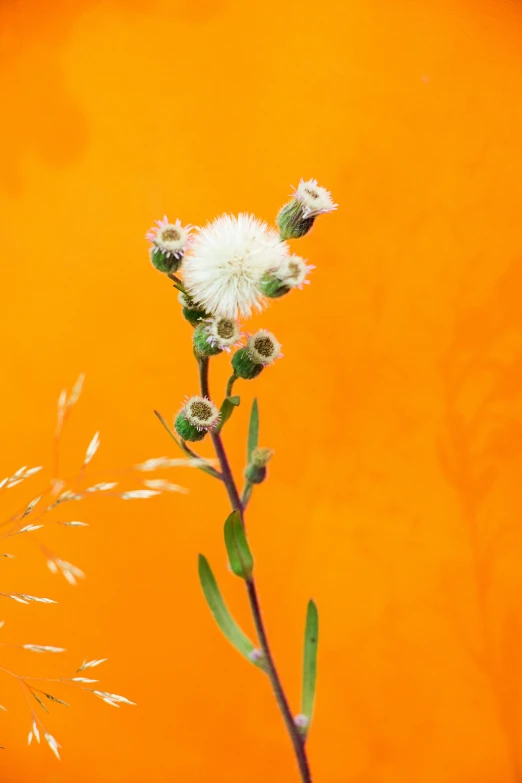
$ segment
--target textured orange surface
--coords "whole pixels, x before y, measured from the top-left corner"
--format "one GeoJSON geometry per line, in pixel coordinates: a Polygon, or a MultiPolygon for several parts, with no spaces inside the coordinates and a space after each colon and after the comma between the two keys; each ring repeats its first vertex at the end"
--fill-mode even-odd
{"type": "MultiPolygon", "coordinates": [[[[317,178],[341,205],[294,248],[317,265],[311,286],[272,307],[258,322],[276,332],[286,358],[243,391],[243,403],[226,436],[236,470],[242,469],[247,408],[255,389],[261,403],[262,443],[277,450],[268,484],[256,491],[249,516],[266,625],[294,708],[297,712],[305,602],[313,595],[321,615],[318,701],[308,749],[316,783],[512,783],[522,778],[521,669],[522,587],[521,534],[522,242],[520,214],[522,199],[522,8],[518,2],[411,0],[249,2],[216,0],[1,1],[0,5],[2,362],[0,475],[48,459],[56,396],[85,369],[88,385],[66,436],[64,458],[72,470],[97,427],[103,443],[92,469],[104,475],[146,458],[174,452],[151,409],[170,415],[197,386],[186,323],[180,321],[172,287],[148,264],[144,231],[163,212],[198,225],[222,211],[250,210],[269,221],[301,176],[317,178]]],[[[69,650],[60,660],[2,651],[2,658],[22,673],[70,671],[85,656],[110,658],[99,671],[104,687],[137,700],[139,707],[119,710],[72,693],[73,706],[54,708],[47,724],[64,747],[61,765],[46,748],[26,747],[28,708],[12,683],[0,678],[1,738],[0,776],[5,783],[168,782],[298,782],[291,749],[266,681],[227,645],[212,622],[196,580],[196,552],[208,554],[235,615],[252,630],[241,584],[226,571],[221,529],[227,506],[221,487],[202,475],[178,469],[168,476],[192,491],[137,503],[95,498],[74,510],[91,528],[51,534],[62,555],[86,570],[89,579],[74,590],[49,572],[27,538],[17,544],[17,560],[2,564],[2,587],[58,598],[54,607],[1,604],[5,640],[63,645],[69,650]]],[[[214,389],[227,378],[227,360],[215,361],[214,389]]]]}

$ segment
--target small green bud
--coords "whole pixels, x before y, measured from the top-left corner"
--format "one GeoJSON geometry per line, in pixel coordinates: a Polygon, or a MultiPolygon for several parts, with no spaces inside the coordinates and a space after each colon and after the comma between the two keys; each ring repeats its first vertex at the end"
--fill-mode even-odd
{"type": "Polygon", "coordinates": [[[200,430],[189,422],[182,410],[175,419],[175,428],[180,437],[185,441],[193,442],[202,440],[206,434],[206,430],[200,430]]]}
{"type": "Polygon", "coordinates": [[[315,217],[305,217],[302,203],[298,199],[294,199],[282,208],[278,214],[277,218],[277,222],[282,240],[300,238],[308,233],[314,224],[315,217]]]}
{"type": "Polygon", "coordinates": [[[206,323],[201,323],[195,328],[193,336],[193,343],[195,351],[199,356],[204,356],[208,357],[220,354],[222,350],[220,346],[213,342],[211,337],[209,335],[206,323]]]}
{"type": "Polygon", "coordinates": [[[155,268],[164,273],[175,273],[181,265],[183,258],[183,254],[181,253],[174,254],[165,252],[157,247],[151,250],[150,255],[151,261],[155,268]]]}
{"type": "Polygon", "coordinates": [[[232,356],[232,366],[236,375],[237,376],[244,379],[253,379],[259,375],[263,369],[263,364],[257,363],[253,361],[247,348],[241,348],[232,356]]]}
{"type": "Polygon", "coordinates": [[[209,314],[187,294],[180,292],[178,298],[179,301],[182,306],[182,313],[186,320],[193,326],[197,326],[201,321],[210,318],[209,314]]]}
{"type": "Polygon", "coordinates": [[[282,240],[301,237],[310,231],[317,216],[334,211],[338,207],[334,203],[329,192],[324,188],[318,185],[317,181],[313,179],[306,181],[302,179],[295,191],[294,199],[280,210],[277,220],[282,240]]]}
{"type": "Polygon", "coordinates": [[[264,295],[269,298],[279,298],[288,293],[292,288],[283,282],[277,275],[268,273],[261,278],[260,287],[264,295]]]}
{"type": "Polygon", "coordinates": [[[175,429],[183,440],[190,441],[198,441],[203,439],[208,431],[214,430],[218,423],[220,418],[220,413],[216,406],[206,397],[195,396],[188,399],[183,408],[175,419],[175,429]]]}
{"type": "Polygon", "coordinates": [[[268,448],[260,448],[258,447],[253,450],[251,457],[250,462],[245,470],[245,477],[251,484],[260,484],[265,480],[267,472],[267,465],[273,455],[273,451],[268,448]]]}

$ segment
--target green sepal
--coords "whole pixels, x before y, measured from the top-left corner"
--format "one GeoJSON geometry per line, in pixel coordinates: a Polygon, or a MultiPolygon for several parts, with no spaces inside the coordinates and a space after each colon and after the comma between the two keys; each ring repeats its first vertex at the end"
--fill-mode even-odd
{"type": "Polygon", "coordinates": [[[247,450],[247,464],[251,463],[252,454],[254,450],[258,445],[259,427],[259,410],[257,398],[254,398],[252,405],[251,413],[249,423],[247,450]]]}
{"type": "Polygon", "coordinates": [[[193,337],[194,352],[200,357],[208,357],[217,355],[222,352],[222,348],[219,347],[208,342],[208,334],[205,324],[200,324],[195,329],[193,337]]]}
{"type": "Polygon", "coordinates": [[[235,352],[232,358],[232,366],[236,375],[241,378],[246,379],[253,379],[259,375],[263,369],[263,365],[254,362],[246,348],[241,348],[235,352]]]}
{"type": "Polygon", "coordinates": [[[291,288],[274,275],[265,274],[260,281],[260,287],[264,295],[270,298],[280,298],[289,292],[291,288]]]}
{"type": "Polygon", "coordinates": [[[294,199],[282,208],[278,214],[277,219],[277,224],[279,228],[281,239],[283,240],[299,238],[308,233],[314,224],[315,217],[304,217],[302,204],[299,200],[294,199]]]}
{"type": "Polygon", "coordinates": [[[175,273],[181,265],[183,258],[182,252],[178,257],[171,254],[169,256],[158,248],[153,248],[150,254],[151,261],[157,270],[164,273],[175,273]]]}
{"type": "Polygon", "coordinates": [[[246,468],[244,472],[245,477],[248,482],[252,484],[259,484],[263,482],[266,478],[267,470],[266,466],[260,466],[250,463],[246,468]]]}
{"type": "Polygon", "coordinates": [[[190,423],[183,412],[182,410],[175,419],[175,429],[182,440],[193,442],[203,440],[206,434],[206,430],[201,430],[190,423]]]}
{"type": "Polygon", "coordinates": [[[312,599],[308,602],[304,642],[303,674],[302,693],[301,712],[308,720],[308,725],[304,734],[309,730],[313,712],[315,698],[317,667],[317,651],[319,627],[318,613],[316,605],[312,599]]]}
{"type": "Polygon", "coordinates": [[[253,568],[253,557],[246,536],[240,512],[235,510],[227,517],[224,527],[224,538],[231,568],[235,575],[247,581],[251,581],[253,568]]]}
{"type": "Polygon", "coordinates": [[[206,319],[209,317],[206,311],[198,309],[190,309],[186,307],[182,307],[182,313],[184,317],[192,326],[196,327],[201,321],[206,319]]]}
{"type": "Polygon", "coordinates": [[[201,586],[208,605],[221,631],[238,652],[259,668],[263,668],[262,661],[258,662],[252,656],[255,646],[240,628],[232,617],[223,599],[207,559],[201,553],[198,558],[198,570],[201,586]]]}

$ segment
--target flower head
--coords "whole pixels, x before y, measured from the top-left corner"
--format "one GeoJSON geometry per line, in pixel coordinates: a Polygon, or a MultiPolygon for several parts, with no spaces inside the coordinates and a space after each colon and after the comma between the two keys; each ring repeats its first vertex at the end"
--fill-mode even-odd
{"type": "Polygon", "coordinates": [[[319,185],[315,179],[305,181],[301,179],[298,187],[295,191],[295,198],[302,203],[303,209],[303,216],[306,218],[328,213],[337,209],[337,205],[332,200],[330,192],[319,185]]]}
{"type": "Polygon", "coordinates": [[[310,283],[306,278],[308,272],[315,268],[313,265],[308,265],[303,259],[295,255],[286,257],[279,268],[270,272],[264,276],[261,282],[261,286],[264,294],[270,298],[279,298],[287,293],[294,288],[302,289],[304,284],[310,283]]]}
{"type": "Polygon", "coordinates": [[[277,217],[277,223],[283,240],[291,238],[300,238],[309,232],[313,225],[316,217],[334,210],[338,207],[333,201],[329,192],[324,188],[318,185],[316,180],[305,181],[301,179],[299,185],[294,191],[294,197],[280,211],[277,217]]]}
{"type": "Polygon", "coordinates": [[[208,342],[229,352],[232,346],[238,345],[241,339],[241,330],[236,320],[230,318],[218,316],[208,320],[206,329],[208,336],[208,342]]]}
{"type": "Polygon", "coordinates": [[[179,219],[174,223],[169,222],[166,215],[162,220],[156,221],[157,225],[153,227],[147,232],[146,237],[151,244],[150,253],[152,262],[156,268],[163,272],[174,272],[179,268],[185,251],[191,238],[190,234],[192,226],[183,227],[179,219]]]}
{"type": "Polygon", "coordinates": [[[184,262],[184,285],[190,296],[212,315],[233,318],[251,315],[253,309],[261,310],[265,302],[261,286],[261,277],[272,269],[277,269],[288,255],[288,250],[275,230],[253,216],[246,214],[235,216],[224,214],[199,231],[191,245],[191,251],[184,262]]]}
{"type": "Polygon", "coordinates": [[[252,360],[257,364],[266,366],[272,363],[281,356],[281,346],[273,334],[266,330],[260,330],[249,338],[246,347],[246,349],[252,360]]]}
{"type": "Polygon", "coordinates": [[[183,408],[176,418],[175,423],[175,427],[178,433],[183,440],[194,441],[203,439],[207,432],[213,430],[218,424],[220,417],[220,413],[215,404],[205,397],[197,396],[193,396],[187,400],[183,408]]]}

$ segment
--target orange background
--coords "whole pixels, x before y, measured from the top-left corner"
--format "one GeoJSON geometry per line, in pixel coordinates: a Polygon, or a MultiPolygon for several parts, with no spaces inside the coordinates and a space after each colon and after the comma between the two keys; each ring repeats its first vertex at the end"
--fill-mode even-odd
{"type": "MultiPolygon", "coordinates": [[[[285,359],[240,391],[244,399],[225,436],[237,471],[242,468],[248,408],[254,392],[261,398],[262,443],[276,449],[269,482],[256,492],[248,514],[264,616],[292,706],[298,711],[302,634],[306,601],[313,595],[321,616],[318,699],[308,750],[316,783],[510,783],[522,777],[521,671],[522,579],[520,537],[522,340],[520,211],[522,195],[522,6],[509,0],[280,2],[129,0],[0,2],[2,124],[0,210],[2,222],[2,475],[49,459],[56,396],[85,369],[88,384],[64,440],[64,461],[74,471],[94,431],[101,429],[102,446],[91,467],[98,480],[145,458],[177,453],[151,413],[154,406],[171,418],[185,394],[197,391],[189,328],[180,318],[173,288],[149,265],[143,233],[163,213],[199,225],[222,211],[249,210],[270,221],[300,176],[317,177],[341,206],[294,247],[316,265],[311,286],[278,303],[256,322],[273,330],[284,345],[285,359]]],[[[2,588],[57,598],[58,606],[24,606],[2,601],[3,640],[67,646],[62,658],[3,649],[1,659],[21,673],[69,674],[85,656],[110,658],[98,671],[104,688],[132,697],[140,706],[118,710],[71,692],[72,708],[56,706],[46,724],[64,747],[61,765],[46,748],[26,748],[29,712],[14,682],[1,678],[1,772],[4,783],[60,783],[164,781],[298,781],[291,749],[266,680],[229,647],[214,625],[197,584],[196,553],[206,552],[238,620],[252,632],[242,586],[226,569],[221,527],[228,507],[221,487],[202,474],[179,468],[167,476],[192,492],[133,502],[98,497],[66,511],[92,525],[84,531],[50,527],[43,538],[89,576],[76,590],[49,572],[30,538],[15,541],[17,560],[2,563],[2,588]]],[[[215,360],[213,388],[225,383],[227,359],[215,360]]],[[[16,500],[31,499],[37,478],[16,500]]]]}

